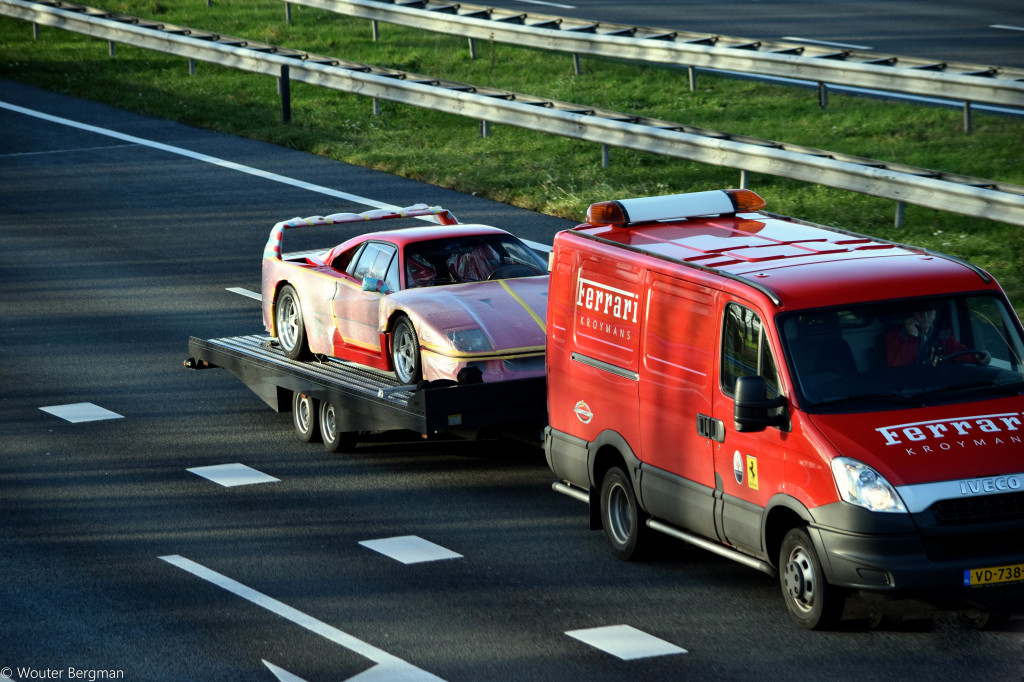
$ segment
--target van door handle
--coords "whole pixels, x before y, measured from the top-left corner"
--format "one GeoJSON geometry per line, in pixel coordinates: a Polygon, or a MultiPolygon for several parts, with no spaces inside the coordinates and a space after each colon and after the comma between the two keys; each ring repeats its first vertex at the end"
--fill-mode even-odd
{"type": "Polygon", "coordinates": [[[724,422],[719,419],[715,419],[707,415],[697,413],[697,431],[699,436],[710,439],[721,444],[725,439],[725,433],[724,422]]]}

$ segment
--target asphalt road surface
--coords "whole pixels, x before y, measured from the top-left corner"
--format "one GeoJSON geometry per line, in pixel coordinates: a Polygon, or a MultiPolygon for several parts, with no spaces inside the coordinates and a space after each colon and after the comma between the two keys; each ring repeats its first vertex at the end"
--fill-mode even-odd
{"type": "Polygon", "coordinates": [[[809,633],[790,624],[775,580],[752,570],[666,539],[665,551],[646,564],[619,563],[587,525],[585,505],[551,491],[552,478],[538,450],[513,443],[433,441],[381,433],[342,456],[296,440],[288,414],[275,414],[226,371],[189,372],[183,368],[189,335],[209,338],[262,332],[259,304],[244,293],[259,291],[261,253],[272,223],[292,217],[423,201],[451,208],[462,221],[491,223],[543,244],[567,224],[559,220],[286,149],[182,126],[0,80],[0,598],[0,675],[17,679],[224,680],[446,680],[905,679],[1020,680],[1024,674],[1024,620],[996,633],[969,630],[949,613],[873,631],[855,607],[839,632],[809,633]],[[228,486],[199,474],[226,471],[251,475],[228,486]]]}
{"type": "Polygon", "coordinates": [[[613,0],[490,0],[475,3],[530,13],[539,13],[639,26],[698,32],[767,41],[794,40],[817,41],[850,49],[880,52],[892,55],[1005,67],[1024,67],[1024,5],[1018,0],[846,0],[734,0],[725,2],[701,0],[646,0],[642,3],[613,0]]]}

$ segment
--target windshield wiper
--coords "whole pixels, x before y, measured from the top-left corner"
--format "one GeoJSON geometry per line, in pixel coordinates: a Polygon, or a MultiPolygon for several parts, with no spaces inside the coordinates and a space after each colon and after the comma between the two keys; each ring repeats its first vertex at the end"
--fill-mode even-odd
{"type": "Polygon", "coordinates": [[[814,403],[814,407],[818,407],[849,402],[859,402],[881,400],[890,400],[918,407],[924,406],[920,402],[913,400],[909,397],[901,393],[893,392],[877,392],[875,393],[852,394],[842,397],[814,403]]]}
{"type": "Polygon", "coordinates": [[[938,393],[964,391],[984,388],[989,389],[996,389],[1007,395],[1020,395],[1021,391],[1021,382],[1017,381],[1010,383],[1001,383],[990,381],[975,381],[952,384],[937,388],[923,390],[914,394],[915,397],[938,393]]]}

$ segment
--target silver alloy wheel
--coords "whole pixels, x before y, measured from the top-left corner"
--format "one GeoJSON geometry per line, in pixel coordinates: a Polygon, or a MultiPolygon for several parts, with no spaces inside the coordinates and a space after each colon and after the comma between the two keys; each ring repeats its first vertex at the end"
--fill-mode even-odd
{"type": "Polygon", "coordinates": [[[285,294],[279,302],[277,310],[277,329],[279,339],[284,350],[289,353],[296,347],[300,336],[300,314],[296,300],[289,294],[285,294]]]}
{"type": "Polygon", "coordinates": [[[393,349],[392,358],[398,380],[403,384],[411,384],[418,380],[419,368],[419,347],[417,338],[410,322],[406,319],[402,319],[395,325],[393,341],[393,349]]]}

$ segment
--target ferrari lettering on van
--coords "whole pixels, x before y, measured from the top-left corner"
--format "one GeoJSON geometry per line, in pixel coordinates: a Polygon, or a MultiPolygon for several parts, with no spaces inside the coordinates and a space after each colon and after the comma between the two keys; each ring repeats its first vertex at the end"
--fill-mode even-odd
{"type": "Polygon", "coordinates": [[[907,443],[922,445],[929,441],[939,441],[967,436],[979,437],[988,434],[1020,432],[1022,426],[1021,413],[1006,413],[1002,414],[982,415],[910,423],[881,427],[876,429],[885,439],[885,445],[897,445],[907,443]]]}
{"type": "Polygon", "coordinates": [[[636,323],[638,319],[639,295],[634,293],[591,280],[580,278],[578,282],[578,288],[576,306],[587,310],[626,322],[636,323]]]}

